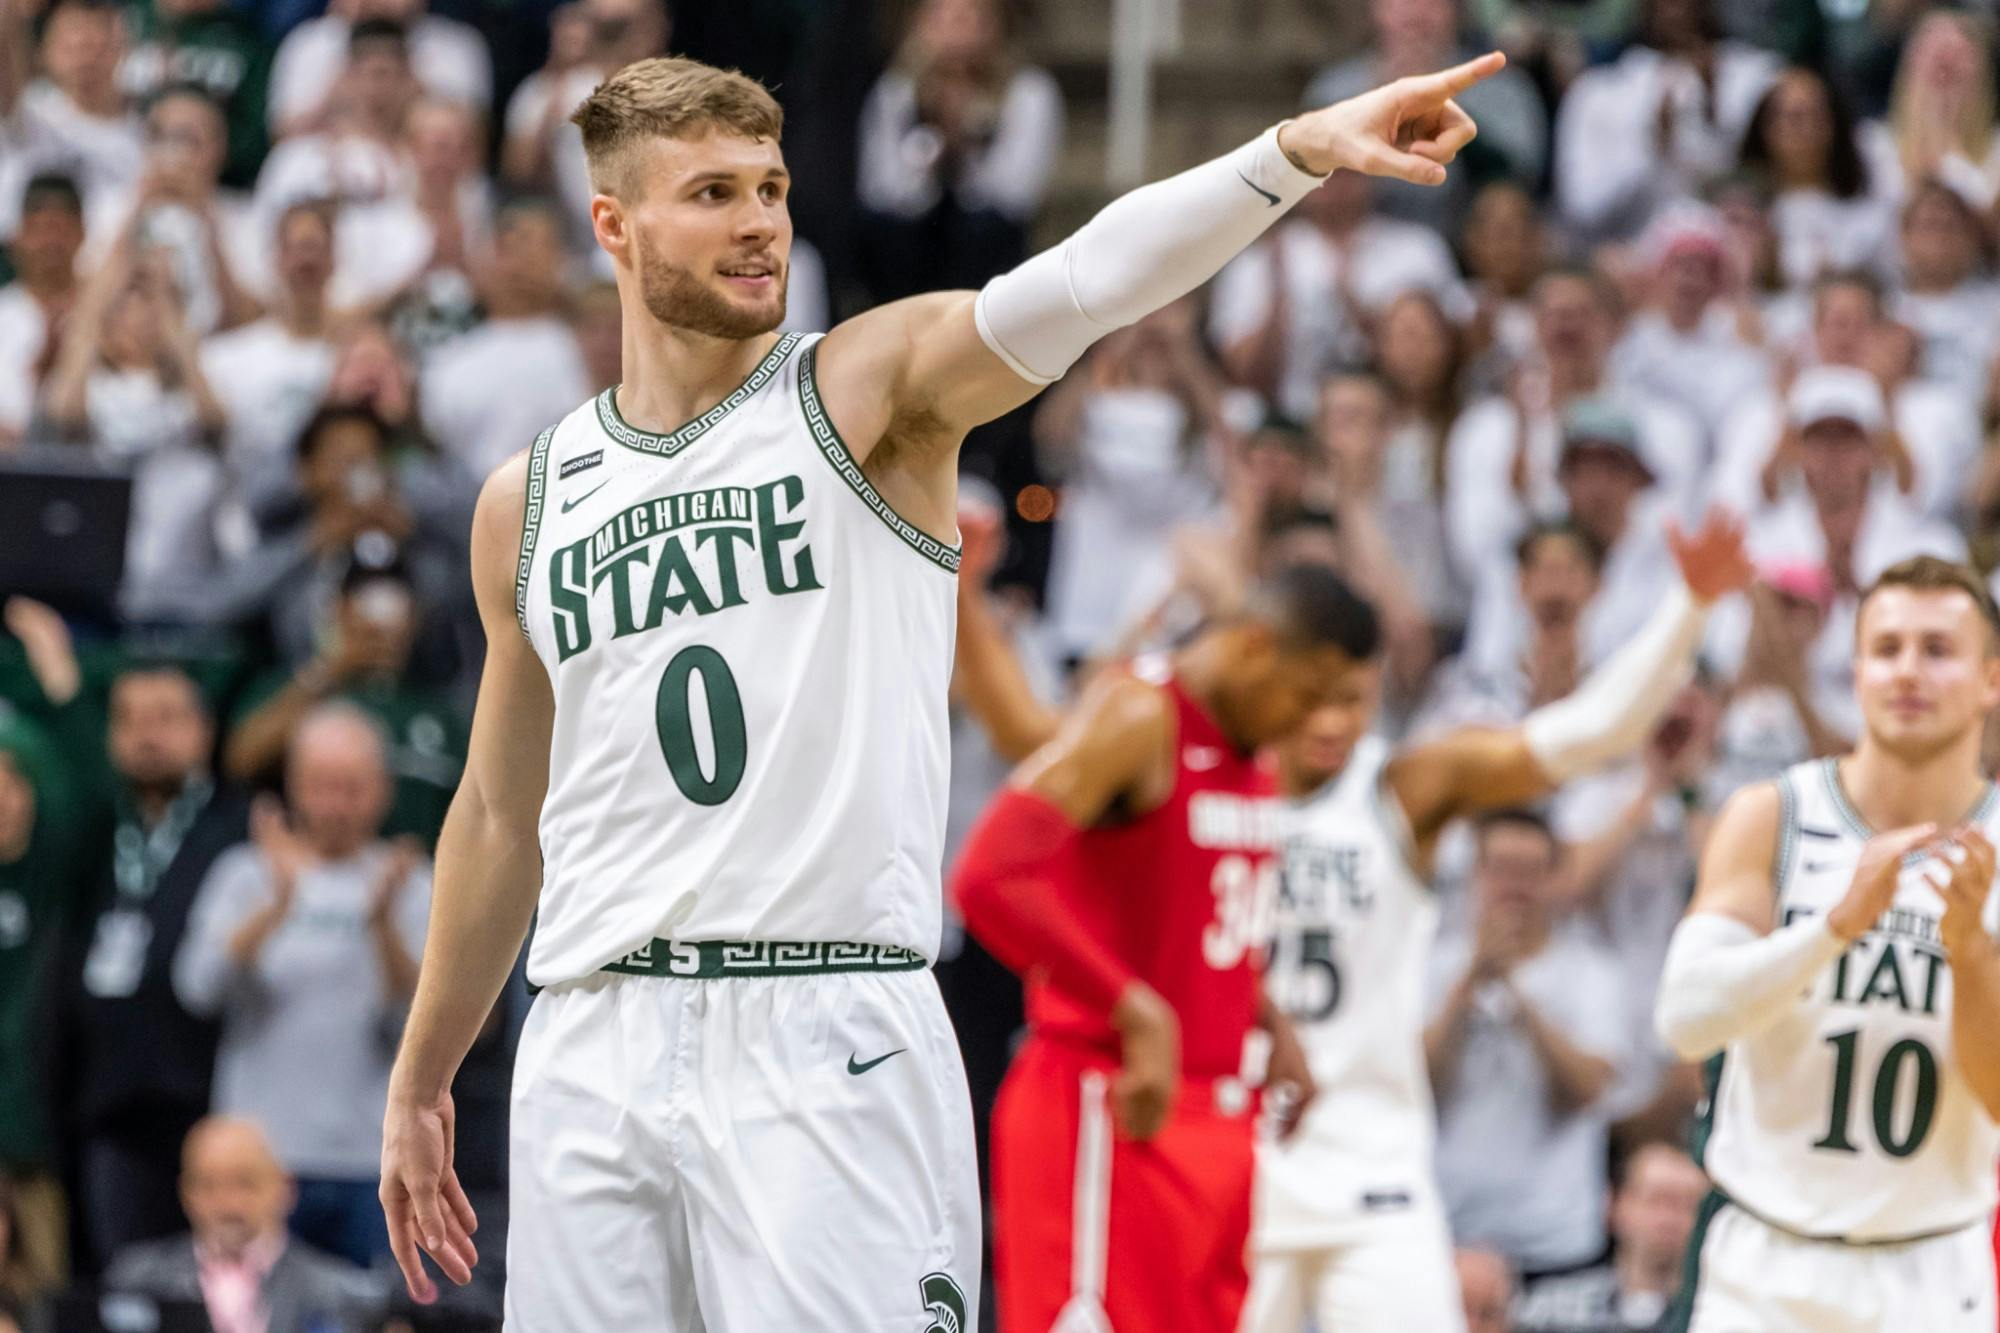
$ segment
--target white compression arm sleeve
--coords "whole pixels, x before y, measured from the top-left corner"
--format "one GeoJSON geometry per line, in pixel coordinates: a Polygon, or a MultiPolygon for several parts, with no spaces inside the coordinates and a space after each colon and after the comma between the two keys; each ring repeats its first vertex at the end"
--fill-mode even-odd
{"type": "Polygon", "coordinates": [[[1159,309],[1207,281],[1324,179],[1295,167],[1279,147],[1275,127],[1231,153],[1119,197],[1066,240],[989,282],[976,297],[975,320],[983,341],[1022,378],[1042,385],[1060,378],[1096,340],[1159,309]]]}
{"type": "Polygon", "coordinates": [[[1522,724],[1526,743],[1546,776],[1558,784],[1639,749],[1690,674],[1706,620],[1706,609],[1679,583],[1639,631],[1586,678],[1570,695],[1533,711],[1522,724]]]}
{"type": "Polygon", "coordinates": [[[1803,918],[1761,937],[1744,922],[1716,913],[1694,913],[1685,918],[1675,930],[1666,959],[1655,1009],[1655,1030],[1674,1052],[1686,1060],[1705,1059],[1738,1038],[1754,1034],[1778,1020],[1786,1010],[1848,946],[1820,916],[1803,918]]]}

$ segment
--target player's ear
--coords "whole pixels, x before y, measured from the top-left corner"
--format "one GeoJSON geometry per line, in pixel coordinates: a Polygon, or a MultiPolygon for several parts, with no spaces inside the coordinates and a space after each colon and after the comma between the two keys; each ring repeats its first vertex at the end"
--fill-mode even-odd
{"type": "Polygon", "coordinates": [[[598,193],[593,196],[590,208],[593,231],[600,246],[616,257],[623,257],[630,242],[627,216],[623,204],[615,195],[598,193]]]}

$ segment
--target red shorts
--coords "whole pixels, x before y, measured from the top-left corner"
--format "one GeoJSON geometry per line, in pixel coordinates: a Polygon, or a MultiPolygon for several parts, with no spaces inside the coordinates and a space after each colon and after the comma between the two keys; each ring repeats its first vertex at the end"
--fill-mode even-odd
{"type": "Polygon", "coordinates": [[[1118,1065],[1102,1053],[1031,1037],[1018,1052],[999,1094],[991,1124],[996,1297],[1002,1333],[1126,1333],[1235,1333],[1248,1285],[1246,1253],[1252,1215],[1254,1115],[1249,1107],[1217,1108],[1214,1084],[1184,1082],[1168,1124],[1150,1143],[1117,1139],[1107,1095],[1118,1065]]]}

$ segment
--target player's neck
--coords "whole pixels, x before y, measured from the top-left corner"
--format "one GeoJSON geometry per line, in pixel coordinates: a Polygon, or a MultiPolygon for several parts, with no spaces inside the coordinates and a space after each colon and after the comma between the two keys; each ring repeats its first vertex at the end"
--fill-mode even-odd
{"type": "Polygon", "coordinates": [[[1921,759],[1907,759],[1874,744],[1865,735],[1855,751],[1838,762],[1840,786],[1870,828],[1881,831],[1923,823],[1956,824],[1978,805],[1987,784],[1978,767],[1980,735],[1975,729],[1961,744],[1921,759]]]}
{"type": "Polygon", "coordinates": [[[766,356],[780,335],[771,333],[745,339],[726,339],[663,325],[647,316],[626,319],[622,344],[623,381],[616,392],[616,405],[625,422],[643,431],[671,433],[716,404],[738,387],[766,356]]]}
{"type": "Polygon", "coordinates": [[[1172,656],[1172,671],[1181,688],[1239,750],[1255,748],[1243,743],[1234,733],[1229,712],[1223,702],[1223,684],[1232,647],[1221,635],[1207,634],[1198,639],[1172,656]]]}

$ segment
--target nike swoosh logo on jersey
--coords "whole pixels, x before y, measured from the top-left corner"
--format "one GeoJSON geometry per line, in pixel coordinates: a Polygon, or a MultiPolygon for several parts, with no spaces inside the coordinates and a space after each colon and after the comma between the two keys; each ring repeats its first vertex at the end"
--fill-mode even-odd
{"type": "Polygon", "coordinates": [[[1269,206],[1275,207],[1281,202],[1279,196],[1253,183],[1239,170],[1237,174],[1242,181],[1266,200],[1269,206]]]}
{"type": "Polygon", "coordinates": [[[860,1075],[865,1073],[896,1055],[904,1052],[908,1048],[899,1048],[867,1062],[858,1062],[855,1055],[851,1054],[847,1066],[847,1072],[851,1075],[860,1075]]]}
{"type": "Polygon", "coordinates": [[[1185,748],[1182,753],[1182,762],[1189,769],[1195,771],[1206,771],[1214,769],[1223,762],[1224,756],[1220,750],[1212,747],[1190,746],[1185,748]]]}
{"type": "Polygon", "coordinates": [[[589,491],[565,500],[561,507],[561,512],[566,514],[579,504],[587,500],[609,483],[611,479],[607,478],[589,491]]]}

